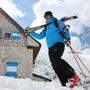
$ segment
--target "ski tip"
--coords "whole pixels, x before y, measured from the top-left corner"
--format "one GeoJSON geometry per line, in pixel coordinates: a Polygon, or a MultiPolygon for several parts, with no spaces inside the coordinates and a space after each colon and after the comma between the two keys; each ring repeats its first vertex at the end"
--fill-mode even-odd
{"type": "Polygon", "coordinates": [[[76,15],[72,17],[75,19],[79,17],[76,15]]]}

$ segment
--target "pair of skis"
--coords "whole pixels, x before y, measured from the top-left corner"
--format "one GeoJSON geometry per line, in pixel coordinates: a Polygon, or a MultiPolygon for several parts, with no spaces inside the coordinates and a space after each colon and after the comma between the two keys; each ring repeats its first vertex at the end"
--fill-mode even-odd
{"type": "MultiPolygon", "coordinates": [[[[30,32],[36,31],[44,28],[51,24],[52,23],[47,23],[49,24],[45,24],[38,26],[32,28],[28,27],[24,30],[25,33],[30,32]]],[[[75,16],[68,17],[64,17],[60,20],[65,21],[71,20],[79,18],[75,15],[75,16]]]]}

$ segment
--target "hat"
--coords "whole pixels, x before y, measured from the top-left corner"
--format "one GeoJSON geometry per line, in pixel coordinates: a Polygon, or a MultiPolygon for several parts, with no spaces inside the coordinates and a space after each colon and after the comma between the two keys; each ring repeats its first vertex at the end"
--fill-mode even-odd
{"type": "Polygon", "coordinates": [[[44,17],[49,16],[47,15],[53,16],[52,12],[51,11],[47,11],[44,13],[44,17]]]}

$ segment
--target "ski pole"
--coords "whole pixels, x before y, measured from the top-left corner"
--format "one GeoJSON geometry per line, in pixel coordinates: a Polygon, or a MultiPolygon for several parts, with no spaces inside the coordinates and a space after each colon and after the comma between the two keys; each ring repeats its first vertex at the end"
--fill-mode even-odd
{"type": "Polygon", "coordinates": [[[71,47],[72,46],[69,46],[72,53],[80,69],[80,70],[84,77],[85,79],[85,75],[77,59],[74,52],[73,51],[71,47]]]}
{"type": "Polygon", "coordinates": [[[82,64],[88,72],[90,75],[90,72],[86,66],[82,61],[80,57],[78,55],[72,48],[70,45],[71,50],[75,53],[75,54],[82,64]]]}

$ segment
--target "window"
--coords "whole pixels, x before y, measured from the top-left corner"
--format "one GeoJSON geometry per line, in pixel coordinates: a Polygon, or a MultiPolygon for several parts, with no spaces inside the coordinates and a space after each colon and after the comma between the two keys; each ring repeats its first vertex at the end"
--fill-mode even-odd
{"type": "Polygon", "coordinates": [[[11,33],[5,33],[5,37],[4,35],[5,38],[10,38],[11,33]]]}
{"type": "Polygon", "coordinates": [[[11,34],[10,38],[16,40],[17,40],[21,39],[21,35],[17,33],[11,33],[11,34]]]}
{"type": "Polygon", "coordinates": [[[16,40],[17,40],[21,39],[21,35],[20,32],[13,31],[11,34],[10,38],[16,40]]]}

